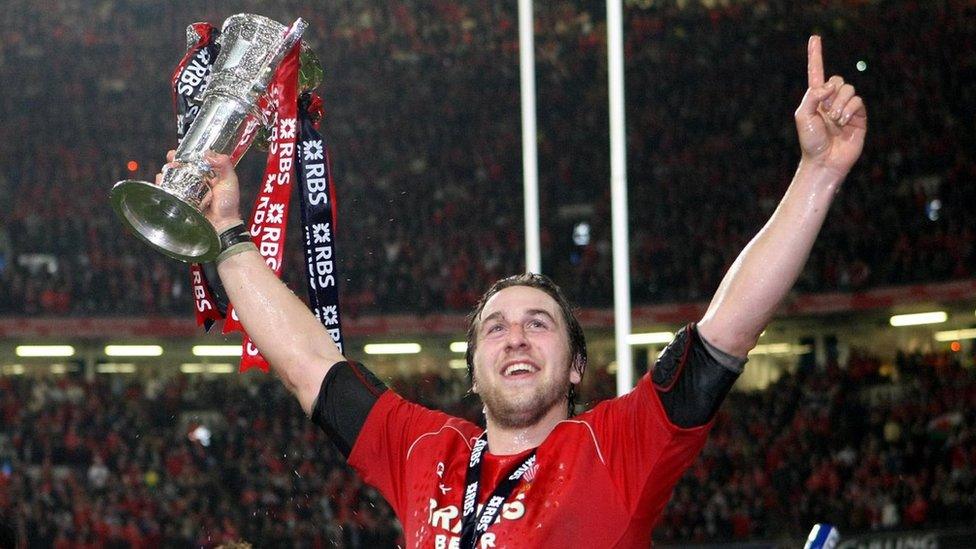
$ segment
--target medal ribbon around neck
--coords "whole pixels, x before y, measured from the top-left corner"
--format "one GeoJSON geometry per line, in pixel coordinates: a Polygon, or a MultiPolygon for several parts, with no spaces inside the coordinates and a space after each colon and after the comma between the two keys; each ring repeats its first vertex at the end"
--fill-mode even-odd
{"type": "Polygon", "coordinates": [[[475,513],[484,453],[488,451],[487,431],[477,439],[472,449],[467,469],[465,489],[462,495],[462,532],[460,544],[461,549],[475,549],[479,539],[495,521],[502,509],[504,503],[510,496],[523,477],[536,464],[536,449],[534,449],[511,470],[491,493],[480,513],[475,513]]]}

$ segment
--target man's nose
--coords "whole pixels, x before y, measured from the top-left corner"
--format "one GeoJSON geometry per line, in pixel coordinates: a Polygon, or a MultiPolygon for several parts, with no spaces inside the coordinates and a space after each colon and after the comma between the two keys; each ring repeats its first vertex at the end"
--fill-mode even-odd
{"type": "Polygon", "coordinates": [[[511,326],[507,332],[506,341],[506,346],[509,348],[520,348],[528,345],[528,341],[524,330],[522,326],[517,324],[511,326]]]}

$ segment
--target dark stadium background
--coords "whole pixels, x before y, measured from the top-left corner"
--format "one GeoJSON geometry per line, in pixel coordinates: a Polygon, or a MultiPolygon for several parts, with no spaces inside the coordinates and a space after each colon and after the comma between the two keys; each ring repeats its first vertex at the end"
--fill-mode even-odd
{"type": "MultiPolygon", "coordinates": [[[[186,24],[250,11],[288,22],[300,15],[311,23],[308,39],[324,64],[325,135],[332,148],[339,201],[338,251],[348,355],[366,362],[407,397],[473,418],[480,412],[448,343],[463,339],[463,315],[492,280],[519,271],[523,263],[517,19],[515,1],[159,2],[144,0],[5,0],[0,19],[0,546],[16,537],[29,547],[211,547],[240,538],[258,546],[390,547],[399,539],[398,525],[383,500],[354,476],[271,375],[220,373],[228,359],[193,357],[191,345],[236,342],[194,329],[186,266],[154,253],[125,232],[111,210],[107,190],[120,178],[151,179],[176,141],[168,77],[182,54],[186,24]],[[118,362],[102,350],[109,343],[160,344],[163,356],[118,362]],[[364,343],[418,341],[424,349],[417,355],[366,357],[364,343]],[[61,359],[18,357],[17,345],[72,344],[74,355],[61,359]]],[[[976,100],[976,3],[962,0],[646,1],[628,2],[625,11],[630,237],[635,331],[671,331],[700,315],[726,268],[775,207],[799,158],[791,116],[805,88],[805,37],[823,34],[827,69],[851,80],[869,105],[870,125],[866,150],[838,196],[804,273],[722,411],[703,455],[680,483],[654,538],[666,546],[712,543],[740,547],[796,547],[816,521],[835,523],[854,548],[883,543],[942,548],[976,546],[976,373],[971,332],[942,333],[976,326],[974,115],[976,100]],[[942,324],[897,328],[888,324],[891,314],[945,310],[942,324]]],[[[593,355],[582,393],[586,406],[614,394],[604,3],[555,0],[535,5],[543,267],[581,308],[593,355]],[[589,242],[573,242],[581,223],[588,227],[589,242]]],[[[290,239],[285,278],[300,292],[303,263],[297,238],[290,239]]],[[[240,166],[242,180],[252,193],[264,159],[253,150],[240,166]]],[[[633,346],[638,369],[646,370],[661,345],[633,346]]]]}

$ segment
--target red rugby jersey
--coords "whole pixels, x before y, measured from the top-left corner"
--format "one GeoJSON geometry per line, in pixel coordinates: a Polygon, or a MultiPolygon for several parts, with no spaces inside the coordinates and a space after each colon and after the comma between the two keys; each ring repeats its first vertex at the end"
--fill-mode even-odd
{"type": "MultiPolygon", "coordinates": [[[[506,501],[498,519],[481,538],[479,547],[648,547],[651,543],[651,533],[678,479],[699,453],[711,424],[691,429],[676,428],[669,420],[647,374],[629,394],[601,403],[589,411],[558,424],[537,450],[537,466],[527,474],[506,501]]],[[[349,464],[384,495],[402,523],[407,547],[458,548],[461,529],[461,503],[471,446],[482,430],[474,424],[409,402],[388,390],[375,404],[349,456],[349,464]]],[[[512,456],[484,454],[478,510],[504,475],[529,452],[512,456]]]]}

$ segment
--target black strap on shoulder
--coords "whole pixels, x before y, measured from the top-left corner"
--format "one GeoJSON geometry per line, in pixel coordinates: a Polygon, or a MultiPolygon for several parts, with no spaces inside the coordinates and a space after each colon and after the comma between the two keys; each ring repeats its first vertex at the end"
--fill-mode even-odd
{"type": "Polygon", "coordinates": [[[705,425],[712,419],[741,372],[745,360],[734,357],[712,346],[699,335],[694,325],[690,324],[680,330],[658,359],[651,374],[652,379],[670,421],[681,428],[691,428],[705,425]]]}
{"type": "Polygon", "coordinates": [[[311,416],[312,421],[324,430],[344,456],[348,457],[373,406],[379,398],[387,389],[386,385],[371,372],[360,364],[345,361],[334,364],[324,379],[311,416]]]}

